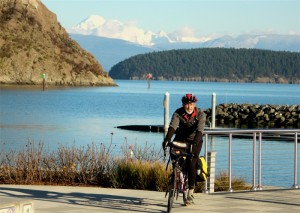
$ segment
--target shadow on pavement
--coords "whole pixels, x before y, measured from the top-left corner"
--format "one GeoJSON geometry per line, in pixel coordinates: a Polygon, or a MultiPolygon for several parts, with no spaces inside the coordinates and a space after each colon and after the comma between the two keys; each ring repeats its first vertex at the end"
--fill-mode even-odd
{"type": "Polygon", "coordinates": [[[164,212],[160,210],[166,207],[166,203],[165,200],[160,199],[148,199],[139,198],[131,196],[125,196],[105,194],[94,194],[74,192],[66,193],[54,192],[52,191],[23,189],[15,188],[6,188],[0,187],[1,194],[2,194],[6,197],[10,197],[16,199],[29,199],[64,204],[69,204],[82,206],[99,207],[108,209],[121,210],[125,210],[141,212],[164,212]]]}

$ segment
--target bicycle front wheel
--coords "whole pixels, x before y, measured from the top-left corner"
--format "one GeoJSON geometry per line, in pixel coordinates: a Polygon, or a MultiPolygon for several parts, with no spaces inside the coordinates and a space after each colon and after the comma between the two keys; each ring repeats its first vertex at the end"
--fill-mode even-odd
{"type": "Polygon", "coordinates": [[[173,206],[174,198],[176,194],[176,177],[175,172],[173,172],[171,177],[170,179],[169,186],[169,190],[168,205],[167,212],[170,213],[173,206]]]}

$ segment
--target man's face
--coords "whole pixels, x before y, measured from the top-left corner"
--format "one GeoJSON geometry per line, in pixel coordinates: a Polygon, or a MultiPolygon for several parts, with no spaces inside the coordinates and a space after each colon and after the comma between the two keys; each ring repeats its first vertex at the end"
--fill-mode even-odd
{"type": "Polygon", "coordinates": [[[195,106],[195,103],[194,102],[190,102],[190,103],[183,104],[183,106],[187,114],[192,114],[194,110],[195,106]]]}

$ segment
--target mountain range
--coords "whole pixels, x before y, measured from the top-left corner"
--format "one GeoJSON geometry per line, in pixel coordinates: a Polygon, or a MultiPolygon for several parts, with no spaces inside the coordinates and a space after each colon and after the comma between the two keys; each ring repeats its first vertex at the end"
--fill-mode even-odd
{"type": "Polygon", "coordinates": [[[110,38],[91,35],[70,34],[70,37],[79,43],[84,49],[88,51],[96,57],[102,65],[103,69],[109,72],[112,66],[132,56],[156,51],[160,51],[176,49],[208,48],[218,47],[231,48],[240,48],[259,49],[281,51],[300,52],[300,36],[294,35],[243,35],[236,37],[226,36],[203,42],[170,42],[167,40],[160,39],[160,42],[155,43],[153,46],[146,46],[120,39],[110,38]]]}
{"type": "Polygon", "coordinates": [[[241,35],[234,37],[230,36],[214,37],[182,37],[169,33],[162,32],[156,33],[139,28],[127,25],[117,20],[106,20],[100,16],[92,15],[73,28],[68,30],[70,36],[80,44],[84,48],[95,56],[99,61],[104,69],[108,72],[112,66],[132,56],[150,52],[177,49],[208,48],[213,47],[236,48],[261,49],[279,51],[283,51],[300,52],[300,35],[283,35],[273,34],[241,35]]]}

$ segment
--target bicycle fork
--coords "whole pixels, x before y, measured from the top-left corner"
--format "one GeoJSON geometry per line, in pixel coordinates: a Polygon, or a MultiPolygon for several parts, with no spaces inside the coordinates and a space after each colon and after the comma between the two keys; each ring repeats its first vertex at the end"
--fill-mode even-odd
{"type": "Polygon", "coordinates": [[[177,171],[177,180],[179,180],[178,183],[179,186],[178,187],[180,193],[184,191],[184,176],[182,172],[181,171],[177,171]]]}

